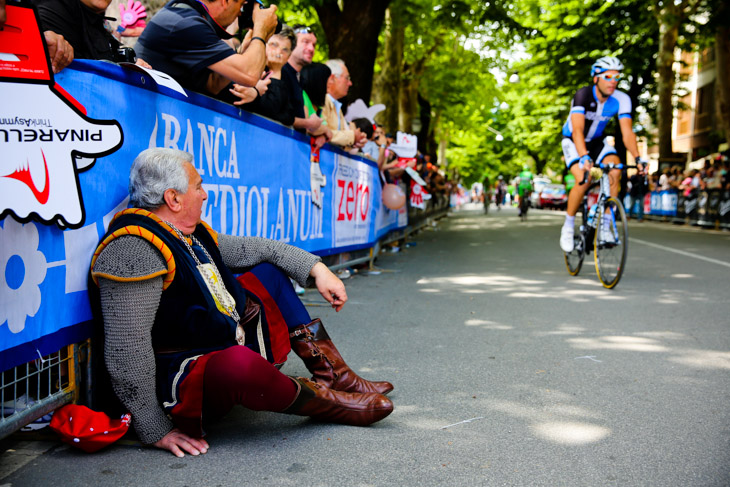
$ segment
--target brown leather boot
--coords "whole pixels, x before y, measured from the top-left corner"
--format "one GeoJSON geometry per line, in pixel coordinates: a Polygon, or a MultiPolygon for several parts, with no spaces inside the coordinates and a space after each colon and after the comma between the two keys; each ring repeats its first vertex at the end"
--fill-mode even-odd
{"type": "Polygon", "coordinates": [[[282,412],[288,414],[307,416],[320,421],[359,426],[366,426],[376,422],[388,416],[393,410],[393,403],[385,396],[375,393],[351,393],[333,390],[308,379],[296,377],[290,377],[298,388],[297,396],[292,404],[282,412]]]}
{"type": "Polygon", "coordinates": [[[295,352],[304,362],[307,368],[313,375],[312,380],[329,388],[339,391],[364,393],[369,392],[375,392],[381,394],[386,394],[393,390],[393,385],[388,382],[373,382],[363,379],[350,369],[334,345],[319,319],[315,319],[311,323],[297,327],[289,335],[292,348],[295,352]]]}

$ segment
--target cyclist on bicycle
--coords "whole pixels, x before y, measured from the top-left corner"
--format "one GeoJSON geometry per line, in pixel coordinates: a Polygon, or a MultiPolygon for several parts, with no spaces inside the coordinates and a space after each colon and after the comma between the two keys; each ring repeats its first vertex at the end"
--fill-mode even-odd
{"type": "Polygon", "coordinates": [[[591,74],[593,84],[579,89],[573,99],[569,116],[563,128],[562,146],[566,165],[575,178],[576,183],[569,193],[565,223],[561,229],[560,246],[564,252],[571,252],[574,247],[574,222],[576,213],[588,188],[590,181],[580,184],[584,179],[585,172],[590,170],[594,162],[600,166],[604,163],[615,163],[614,167],[609,173],[611,195],[616,197],[619,191],[622,165],[614,147],[606,143],[603,132],[606,125],[614,116],[618,116],[619,125],[625,147],[639,163],[639,153],[636,138],[632,126],[632,105],[629,95],[615,88],[622,77],[623,64],[615,57],[606,56],[599,59],[591,66],[591,74]]]}
{"type": "Polygon", "coordinates": [[[504,200],[506,189],[504,181],[502,175],[498,175],[498,181],[496,187],[496,192],[495,201],[498,211],[500,210],[504,200]]]}
{"type": "Polygon", "coordinates": [[[485,175],[482,182],[482,192],[481,196],[484,207],[485,214],[488,213],[489,208],[491,201],[492,189],[490,179],[488,175],[485,175]]]}
{"type": "Polygon", "coordinates": [[[527,207],[529,204],[530,193],[532,192],[533,184],[533,174],[529,171],[529,167],[526,163],[523,167],[523,171],[519,174],[518,181],[518,194],[520,203],[519,210],[519,216],[521,216],[527,212],[527,207]]]}

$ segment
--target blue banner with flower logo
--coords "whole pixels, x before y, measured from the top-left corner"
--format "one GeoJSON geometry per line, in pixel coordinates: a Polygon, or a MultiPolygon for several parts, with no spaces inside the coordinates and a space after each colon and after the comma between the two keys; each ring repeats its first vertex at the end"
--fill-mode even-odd
{"type": "Polygon", "coordinates": [[[313,161],[309,139],[292,129],[194,93],[187,93],[165,86],[150,73],[103,62],[78,61],[45,82],[0,79],[0,165],[0,286],[0,371],[34,359],[90,337],[91,315],[87,287],[90,257],[114,214],[128,205],[128,173],[136,154],[149,147],[170,147],[191,152],[208,194],[202,217],[218,231],[239,236],[260,236],[283,241],[323,256],[372,246],[383,235],[408,223],[405,209],[390,211],[381,204],[381,185],[375,163],[328,146],[321,150],[318,163],[313,161]]]}

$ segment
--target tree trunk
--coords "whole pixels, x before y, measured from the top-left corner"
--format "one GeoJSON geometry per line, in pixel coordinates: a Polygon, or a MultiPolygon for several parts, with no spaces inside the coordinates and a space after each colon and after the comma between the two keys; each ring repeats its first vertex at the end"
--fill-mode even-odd
{"type": "Polygon", "coordinates": [[[436,145],[431,124],[432,120],[431,111],[431,105],[429,101],[424,98],[419,94],[418,98],[420,118],[422,125],[420,133],[416,134],[418,137],[418,148],[423,154],[435,152],[436,145]]]}
{"type": "Polygon", "coordinates": [[[659,157],[660,166],[664,163],[671,163],[674,158],[674,154],[672,146],[673,96],[675,84],[675,74],[673,70],[674,56],[674,50],[678,39],[679,23],[673,8],[665,6],[659,14],[659,25],[660,35],[658,53],[656,64],[658,76],[657,85],[658,102],[656,116],[657,120],[659,157]]]}
{"type": "Polygon", "coordinates": [[[399,15],[397,10],[390,8],[386,13],[385,53],[382,57],[382,69],[377,81],[373,96],[375,103],[383,103],[387,107],[377,118],[381,121],[387,131],[395,132],[398,128],[399,112],[399,92],[402,73],[403,56],[405,33],[405,25],[399,21],[399,15]]]}
{"type": "Polygon", "coordinates": [[[715,54],[716,78],[715,78],[717,98],[717,111],[719,124],[723,131],[726,143],[730,143],[730,27],[723,25],[718,27],[715,38],[715,54]]]}
{"type": "Polygon", "coordinates": [[[359,98],[369,105],[373,82],[373,75],[379,36],[383,23],[385,12],[391,0],[340,0],[343,6],[341,11],[338,0],[325,0],[315,7],[326,36],[329,49],[329,58],[341,58],[348,67],[353,85],[350,89],[347,99],[347,104],[359,98]]]}
{"type": "Polygon", "coordinates": [[[427,62],[433,54],[442,43],[441,38],[436,38],[431,48],[421,57],[409,65],[404,65],[401,84],[400,101],[399,126],[401,131],[405,131],[409,133],[415,132],[412,128],[414,120],[418,120],[418,125],[423,126],[423,120],[420,113],[419,93],[420,81],[425,71],[427,62]]]}
{"type": "Polygon", "coordinates": [[[418,79],[410,76],[402,80],[400,93],[399,130],[408,133],[413,133],[412,126],[414,119],[418,117],[418,105],[417,101],[418,91],[418,79]]]}
{"type": "Polygon", "coordinates": [[[528,154],[535,162],[535,174],[537,175],[542,174],[545,167],[547,163],[547,158],[541,158],[538,152],[527,149],[528,154]]]}
{"type": "Polygon", "coordinates": [[[447,168],[446,151],[448,144],[449,134],[447,128],[440,127],[441,124],[441,111],[437,115],[437,124],[440,128],[438,137],[439,141],[438,152],[438,163],[443,169],[447,168]]]}

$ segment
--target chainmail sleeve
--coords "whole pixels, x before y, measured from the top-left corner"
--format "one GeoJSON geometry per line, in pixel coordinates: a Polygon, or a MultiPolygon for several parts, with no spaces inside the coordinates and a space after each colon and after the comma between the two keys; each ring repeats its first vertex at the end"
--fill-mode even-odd
{"type": "Polygon", "coordinates": [[[163,276],[145,278],[151,273],[165,268],[165,263],[159,252],[143,238],[125,236],[114,240],[100,253],[93,270],[111,277],[99,277],[100,301],[104,323],[104,357],[115,394],[132,415],[132,423],[141,441],[146,444],[156,443],[173,428],[173,424],[160,405],[156,393],[156,368],[151,333],[162,292],[163,276]]]}
{"type": "Polygon", "coordinates": [[[297,247],[279,241],[258,237],[238,237],[220,233],[218,237],[218,244],[225,264],[235,272],[243,272],[260,263],[267,262],[278,267],[304,287],[313,286],[314,280],[309,274],[316,263],[321,261],[321,258],[297,247]]]}

